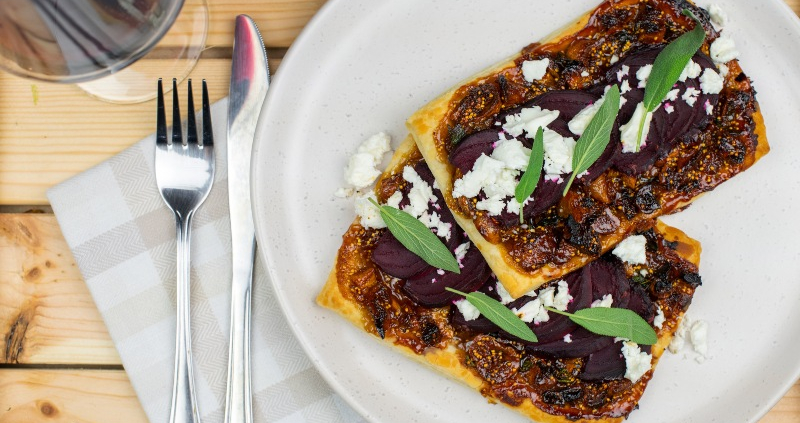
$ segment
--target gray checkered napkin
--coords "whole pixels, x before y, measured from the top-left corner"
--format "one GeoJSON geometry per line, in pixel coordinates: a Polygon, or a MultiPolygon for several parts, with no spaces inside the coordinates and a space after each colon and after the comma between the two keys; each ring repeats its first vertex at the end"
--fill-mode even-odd
{"type": "MultiPolygon", "coordinates": [[[[174,219],[158,192],[154,175],[154,136],[150,136],[106,161],[50,189],[47,194],[64,235],[114,342],[129,378],[151,423],[168,422],[174,358],[176,254],[174,219]]],[[[227,370],[231,265],[230,226],[228,212],[225,134],[227,101],[223,100],[212,106],[217,166],[216,179],[209,197],[197,213],[193,224],[191,313],[194,362],[200,412],[204,422],[221,422],[223,417],[227,370]]],[[[280,311],[262,263],[256,263],[253,293],[252,371],[255,422],[356,422],[361,420],[323,381],[298,344],[280,311]]]]}

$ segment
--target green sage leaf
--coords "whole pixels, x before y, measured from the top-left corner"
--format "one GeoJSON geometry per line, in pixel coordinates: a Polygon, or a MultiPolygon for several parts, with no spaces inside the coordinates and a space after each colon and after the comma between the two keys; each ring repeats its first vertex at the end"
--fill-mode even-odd
{"type": "Polygon", "coordinates": [[[606,336],[624,338],[641,345],[654,345],[658,340],[655,330],[644,319],[632,310],[620,308],[597,307],[578,310],[574,314],[547,307],[548,311],[568,316],[572,321],[593,333],[606,336]]]}
{"type": "Polygon", "coordinates": [[[525,201],[532,195],[537,185],[543,169],[544,159],[543,136],[543,128],[539,127],[537,131],[533,142],[532,149],[528,165],[526,170],[522,176],[515,190],[515,197],[520,206],[520,222],[523,223],[523,210],[525,201]]]}
{"type": "Polygon", "coordinates": [[[600,157],[610,141],[611,133],[617,116],[619,112],[620,96],[620,91],[618,86],[614,84],[605,95],[603,103],[591,120],[575,146],[572,163],[573,172],[562,194],[566,194],[577,176],[584,172],[600,157]]]}
{"type": "Polygon", "coordinates": [[[410,214],[387,205],[380,205],[370,198],[370,200],[379,210],[381,215],[389,230],[402,245],[432,266],[455,273],[460,275],[460,268],[458,262],[451,252],[435,234],[421,222],[410,214]]]}
{"type": "Polygon", "coordinates": [[[498,301],[480,292],[464,293],[460,291],[447,287],[446,290],[464,296],[468,302],[474,306],[486,317],[502,329],[512,335],[529,342],[539,342],[536,336],[533,332],[515,313],[498,301]]]}

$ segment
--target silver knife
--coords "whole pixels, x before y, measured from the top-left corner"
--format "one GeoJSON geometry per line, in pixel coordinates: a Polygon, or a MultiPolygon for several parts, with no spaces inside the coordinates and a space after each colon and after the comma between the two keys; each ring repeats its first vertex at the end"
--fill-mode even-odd
{"type": "Polygon", "coordinates": [[[269,73],[265,49],[259,31],[251,18],[245,15],[238,15],[236,20],[228,110],[227,154],[228,164],[228,182],[232,245],[232,287],[229,362],[225,415],[225,423],[249,423],[253,421],[250,364],[250,326],[252,277],[256,244],[250,194],[251,154],[257,121],[269,86],[269,73]]]}

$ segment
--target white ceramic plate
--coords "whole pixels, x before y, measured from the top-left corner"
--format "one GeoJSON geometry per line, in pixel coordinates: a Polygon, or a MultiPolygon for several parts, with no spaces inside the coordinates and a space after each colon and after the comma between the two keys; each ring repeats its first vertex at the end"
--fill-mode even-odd
{"type": "MultiPolygon", "coordinates": [[[[259,124],[254,161],[254,205],[260,249],[268,264],[275,289],[293,330],[322,375],[359,412],[373,422],[523,422],[523,418],[500,405],[490,405],[478,394],[402,356],[313,302],[330,270],[343,233],[355,217],[351,201],[333,197],[334,190],[343,185],[342,173],[346,161],[363,139],[383,129],[393,135],[396,144],[405,136],[404,119],[447,88],[561,27],[597,4],[599,0],[512,0],[430,1],[330,0],[306,28],[283,60],[259,124]]],[[[755,84],[766,120],[772,152],[750,170],[728,182],[679,215],[666,219],[703,243],[701,273],[704,279],[689,314],[709,322],[709,359],[702,365],[685,356],[666,354],[630,422],[755,422],[782,396],[800,375],[800,168],[800,145],[796,142],[800,128],[800,25],[791,10],[780,1],[717,0],[731,17],[726,31],[739,45],[743,67],[755,84]]]]}

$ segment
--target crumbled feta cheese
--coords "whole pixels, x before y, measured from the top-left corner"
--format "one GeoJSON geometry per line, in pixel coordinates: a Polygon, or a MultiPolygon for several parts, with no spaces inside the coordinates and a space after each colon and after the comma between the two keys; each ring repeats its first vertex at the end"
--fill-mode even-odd
{"type": "Polygon", "coordinates": [[[544,131],[543,141],[544,153],[544,171],[547,176],[555,177],[572,172],[572,161],[576,142],[573,138],[563,137],[556,132],[548,129],[544,131]]]}
{"type": "Polygon", "coordinates": [[[619,57],[617,54],[614,54],[611,58],[609,63],[612,65],[618,62],[620,58],[619,57]]]}
{"type": "Polygon", "coordinates": [[[347,188],[341,187],[334,192],[334,196],[335,196],[339,198],[348,198],[353,195],[355,192],[354,188],[349,187],[347,188]]]}
{"type": "Polygon", "coordinates": [[[536,80],[542,79],[545,75],[550,62],[549,58],[544,58],[546,59],[525,61],[522,64],[522,70],[523,76],[526,81],[530,83],[536,80]]]}
{"type": "Polygon", "coordinates": [[[394,208],[400,209],[400,203],[403,199],[403,195],[401,190],[396,190],[387,200],[385,204],[394,208]]]}
{"type": "Polygon", "coordinates": [[[349,160],[348,164],[345,169],[345,180],[348,184],[357,189],[362,189],[372,184],[381,173],[376,167],[382,160],[385,153],[391,151],[390,144],[391,140],[388,134],[381,132],[370,137],[361,144],[356,153],[349,160]]]}
{"type": "Polygon", "coordinates": [[[587,77],[590,76],[589,72],[584,70],[585,71],[582,71],[580,75],[583,77],[587,77]]]}
{"type": "Polygon", "coordinates": [[[700,320],[694,322],[689,330],[689,338],[695,352],[700,355],[695,359],[701,363],[704,361],[707,356],[708,348],[707,344],[708,326],[707,322],[700,320]]]}
{"type": "Polygon", "coordinates": [[[440,215],[436,212],[428,213],[426,212],[417,218],[422,223],[427,227],[434,230],[437,236],[441,237],[448,241],[451,237],[451,231],[452,225],[451,223],[443,222],[440,215]]]}
{"type": "Polygon", "coordinates": [[[710,101],[711,100],[706,100],[704,107],[708,115],[712,115],[713,113],[713,106],[710,101]]]}
{"type": "Polygon", "coordinates": [[[566,311],[569,304],[573,298],[569,293],[569,288],[565,280],[559,280],[557,284],[558,287],[557,292],[553,299],[552,307],[558,310],[562,311],[566,311]]]}
{"type": "Polygon", "coordinates": [[[687,87],[686,91],[684,93],[681,97],[690,107],[694,107],[695,104],[701,92],[695,88],[691,87],[687,87]]]}
{"type": "Polygon", "coordinates": [[[711,4],[708,9],[712,23],[716,29],[719,29],[726,25],[728,20],[728,16],[720,6],[716,4],[711,4]]]}
{"type": "Polygon", "coordinates": [[[378,165],[382,161],[384,154],[391,151],[391,138],[386,132],[380,132],[373,135],[363,142],[359,147],[357,151],[359,153],[365,153],[370,154],[373,158],[375,165],[378,165]]]}
{"type": "Polygon", "coordinates": [[[413,167],[409,166],[405,166],[403,170],[403,179],[411,184],[411,188],[407,195],[409,201],[409,205],[404,207],[404,211],[417,218],[426,213],[430,203],[437,201],[437,197],[434,195],[432,187],[420,177],[413,167]]]}
{"type": "Polygon", "coordinates": [[[569,288],[566,282],[562,280],[559,280],[556,286],[550,286],[538,292],[538,299],[540,300],[543,307],[552,307],[561,311],[566,311],[568,304],[572,300],[572,296],[569,293],[569,288]]]}
{"type": "Polygon", "coordinates": [[[702,70],[703,70],[701,66],[692,60],[690,60],[685,67],[679,77],[679,82],[684,82],[688,79],[692,79],[696,78],[701,75],[702,70]]]}
{"type": "Polygon", "coordinates": [[[626,79],[629,75],[630,67],[627,65],[622,65],[620,70],[618,72],[617,70],[617,75],[616,75],[619,82],[621,82],[625,77],[626,79]]]}
{"type": "Polygon", "coordinates": [[[476,320],[481,314],[479,310],[466,299],[462,299],[455,302],[457,308],[464,318],[465,321],[469,321],[476,320]]]}
{"type": "Polygon", "coordinates": [[[661,307],[657,305],[657,314],[654,319],[653,324],[656,327],[660,329],[663,328],[663,324],[665,321],[665,316],[661,307]]]}
{"type": "Polygon", "coordinates": [[[500,215],[507,205],[503,198],[491,196],[484,199],[480,200],[476,203],[476,209],[486,211],[492,216],[500,215]]]}
{"type": "Polygon", "coordinates": [[[620,93],[623,94],[627,93],[627,92],[631,91],[631,88],[628,80],[627,79],[621,83],[620,88],[620,93]]]}
{"type": "Polygon", "coordinates": [[[674,106],[670,103],[664,103],[664,109],[668,115],[674,112],[674,106]]]}
{"type": "Polygon", "coordinates": [[[456,259],[459,264],[460,267],[464,267],[461,264],[471,245],[469,241],[468,241],[461,244],[455,249],[454,254],[456,259]]]}
{"type": "Polygon", "coordinates": [[[721,75],[723,79],[727,76],[729,72],[729,68],[728,66],[724,64],[720,64],[719,67],[720,71],[720,75],[721,75]]]}
{"type": "Polygon", "coordinates": [[[645,374],[651,369],[652,355],[642,352],[639,346],[633,342],[627,341],[623,343],[622,349],[622,353],[625,359],[626,367],[626,371],[624,377],[635,383],[645,374]]]}
{"type": "Polygon", "coordinates": [[[671,353],[676,354],[682,350],[685,344],[687,336],[687,330],[690,325],[690,319],[688,316],[684,315],[674,333],[671,341],[668,348],[671,353]]]}
{"type": "Polygon", "coordinates": [[[722,35],[713,42],[710,47],[710,55],[713,61],[718,64],[726,63],[738,57],[740,53],[736,48],[735,42],[730,38],[724,35],[722,35]]]}
{"type": "Polygon", "coordinates": [[[486,211],[491,215],[499,215],[506,209],[513,213],[519,213],[519,205],[514,198],[507,201],[508,197],[514,197],[517,184],[517,178],[527,167],[530,155],[530,149],[526,148],[517,139],[507,139],[501,138],[490,156],[482,154],[476,161],[472,170],[454,182],[453,198],[467,197],[469,198],[476,197],[482,190],[486,197],[475,204],[478,209],[486,211]]]}
{"type": "Polygon", "coordinates": [[[366,153],[355,153],[350,159],[345,169],[345,181],[350,185],[358,189],[364,188],[372,184],[378,177],[381,173],[375,166],[373,155],[366,153]]]}
{"type": "Polygon", "coordinates": [[[454,198],[465,197],[469,198],[476,197],[484,186],[497,183],[505,167],[503,162],[482,154],[476,161],[472,169],[460,178],[455,181],[452,195],[454,198]]]}
{"type": "Polygon", "coordinates": [[[642,264],[646,264],[646,238],[642,235],[634,235],[628,237],[617,245],[612,252],[612,253],[623,261],[633,265],[642,264]]]}
{"type": "Polygon", "coordinates": [[[701,87],[703,94],[719,94],[723,88],[724,79],[716,72],[709,68],[705,70],[700,78],[701,87]]]}
{"type": "Polygon", "coordinates": [[[688,341],[691,345],[693,349],[697,354],[695,360],[700,363],[704,362],[707,357],[708,348],[707,343],[708,323],[702,320],[692,320],[688,315],[684,315],[679,324],[668,347],[671,353],[676,354],[680,352],[688,341]]]}
{"type": "Polygon", "coordinates": [[[609,308],[612,306],[613,302],[613,298],[611,294],[606,294],[604,295],[603,295],[602,299],[596,300],[591,303],[590,308],[594,308],[601,307],[609,308]]]}
{"type": "Polygon", "coordinates": [[[497,294],[499,295],[501,303],[503,304],[507,304],[513,301],[514,301],[514,299],[508,292],[502,284],[498,281],[496,285],[497,294]]]}
{"type": "Polygon", "coordinates": [[[549,316],[541,303],[541,299],[537,298],[528,302],[518,309],[513,307],[512,312],[518,316],[523,321],[527,323],[537,323],[544,322],[549,320],[549,316]]]}
{"type": "Polygon", "coordinates": [[[491,157],[504,163],[507,168],[523,171],[526,169],[530,159],[531,149],[526,148],[521,142],[515,139],[499,141],[497,145],[491,154],[491,157]]]}
{"type": "Polygon", "coordinates": [[[623,125],[620,129],[621,135],[621,140],[623,147],[623,153],[631,153],[636,152],[636,148],[638,133],[641,121],[644,119],[644,124],[641,141],[641,147],[646,146],[647,137],[649,134],[653,112],[646,112],[646,110],[643,103],[639,103],[636,108],[633,115],[628,123],[623,125]]]}
{"type": "Polygon", "coordinates": [[[503,130],[513,137],[521,136],[525,131],[528,138],[534,138],[539,127],[545,128],[551,123],[558,118],[560,112],[557,110],[551,110],[543,109],[538,106],[530,108],[524,108],[517,114],[506,116],[506,120],[503,126],[503,130]]]}
{"type": "Polygon", "coordinates": [[[564,334],[563,341],[566,343],[572,343],[572,338],[571,334],[566,334],[565,336],[564,334]]]}
{"type": "Polygon", "coordinates": [[[665,100],[675,101],[678,99],[679,93],[679,89],[673,89],[666,94],[665,100]]]}
{"type": "Polygon", "coordinates": [[[372,193],[368,193],[356,197],[354,205],[355,205],[355,210],[360,219],[361,226],[370,229],[381,229],[387,227],[380,214],[380,210],[369,201],[371,199],[377,201],[375,195],[372,193]]]}
{"type": "Polygon", "coordinates": [[[653,65],[645,65],[639,69],[636,73],[636,77],[639,82],[638,84],[638,88],[645,88],[651,72],[653,65]]]}

